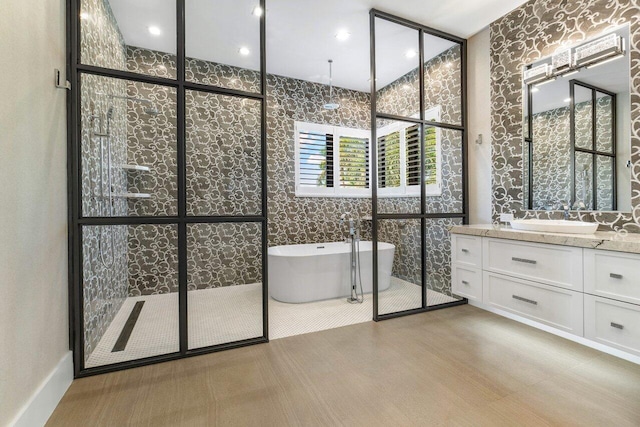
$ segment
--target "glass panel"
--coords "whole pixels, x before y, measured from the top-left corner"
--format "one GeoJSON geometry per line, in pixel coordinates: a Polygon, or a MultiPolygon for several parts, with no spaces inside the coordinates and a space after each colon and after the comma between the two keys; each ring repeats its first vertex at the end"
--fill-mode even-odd
{"type": "Polygon", "coordinates": [[[199,83],[257,93],[261,92],[260,54],[260,17],[257,13],[259,0],[219,0],[213,2],[209,0],[188,0],[186,4],[186,80],[199,83]]]}
{"type": "Polygon", "coordinates": [[[177,157],[176,92],[174,88],[92,75],[81,75],[81,100],[82,192],[83,198],[82,209],[84,217],[103,217],[177,215],[177,157]]]}
{"type": "Polygon", "coordinates": [[[462,131],[425,126],[425,167],[426,213],[463,213],[463,182],[462,178],[463,140],[463,135],[462,131]]]}
{"type": "Polygon", "coordinates": [[[455,225],[462,225],[462,219],[454,218],[456,219],[425,219],[425,228],[426,266],[427,306],[432,306],[454,302],[463,299],[452,294],[451,287],[451,241],[449,228],[455,225]]]}
{"type": "Polygon", "coordinates": [[[594,210],[593,201],[593,155],[588,153],[576,152],[575,155],[575,187],[576,199],[575,204],[579,206],[584,205],[587,210],[594,210]]]}
{"type": "Polygon", "coordinates": [[[609,95],[597,92],[596,107],[596,150],[599,151],[609,153],[613,153],[614,141],[614,128],[615,130],[614,114],[615,106],[613,97],[609,95]]]}
{"type": "Polygon", "coordinates": [[[530,138],[529,131],[529,109],[528,94],[532,87],[528,87],[527,90],[523,91],[523,124],[522,122],[523,128],[523,138],[530,138]]]}
{"type": "Polygon", "coordinates": [[[530,209],[529,198],[529,152],[530,142],[525,141],[523,144],[523,197],[523,209],[530,209]]]}
{"type": "Polygon", "coordinates": [[[378,18],[377,17],[375,22],[376,44],[376,64],[377,112],[407,117],[419,117],[420,94],[419,77],[419,31],[378,18]]]}
{"type": "Polygon", "coordinates": [[[187,226],[188,306],[188,333],[189,349],[199,348],[263,336],[262,283],[262,232],[260,223],[223,223],[221,224],[191,224],[187,226]]]}
{"type": "Polygon", "coordinates": [[[419,187],[420,173],[420,152],[419,141],[420,130],[419,125],[408,122],[391,121],[378,119],[377,124],[377,141],[376,146],[377,154],[378,192],[377,201],[378,213],[420,213],[420,191],[419,187]]]}
{"type": "Polygon", "coordinates": [[[129,71],[159,77],[176,78],[176,42],[177,38],[176,21],[176,2],[172,0],[161,0],[150,2],[134,2],[123,0],[82,0],[80,17],[81,27],[81,60],[84,64],[124,71],[129,71]]]}
{"type": "Polygon", "coordinates": [[[597,210],[613,210],[614,188],[614,165],[615,157],[596,155],[597,175],[597,210]]]}
{"type": "Polygon", "coordinates": [[[261,163],[261,102],[256,100],[186,90],[187,198],[187,211],[188,215],[210,216],[233,215],[260,215],[262,210],[261,163]]]}
{"type": "Polygon", "coordinates": [[[422,279],[421,256],[421,223],[419,219],[402,219],[398,220],[378,220],[378,314],[388,314],[422,307],[422,279]]]}
{"type": "Polygon", "coordinates": [[[449,124],[462,125],[462,82],[461,59],[461,45],[433,35],[424,34],[424,85],[425,97],[424,101],[425,110],[440,109],[439,117],[435,118],[425,117],[426,120],[434,120],[449,124]]]}
{"type": "Polygon", "coordinates": [[[171,353],[179,352],[177,225],[110,225],[106,226],[86,226],[82,228],[83,278],[83,309],[85,352],[85,364],[87,368],[171,353]]]}
{"type": "Polygon", "coordinates": [[[575,146],[579,148],[589,149],[593,149],[593,119],[592,114],[593,110],[592,97],[592,91],[582,86],[576,85],[574,87],[575,105],[574,109],[575,113],[575,146]]]}
{"type": "Polygon", "coordinates": [[[569,108],[562,108],[539,113],[533,116],[532,177],[532,208],[538,210],[553,210],[555,205],[562,200],[569,201],[571,194],[571,153],[569,108]]]}

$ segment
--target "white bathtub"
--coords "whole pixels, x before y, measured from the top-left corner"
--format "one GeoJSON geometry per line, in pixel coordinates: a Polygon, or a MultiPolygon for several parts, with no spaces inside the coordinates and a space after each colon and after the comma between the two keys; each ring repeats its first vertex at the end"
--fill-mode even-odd
{"type": "MultiPolygon", "coordinates": [[[[351,292],[350,283],[350,262],[351,244],[342,242],[323,243],[279,246],[268,248],[269,274],[269,292],[271,297],[278,301],[289,303],[301,303],[349,296],[351,292]]],[[[395,245],[379,241],[378,245],[379,291],[385,290],[389,287],[392,269],[395,245]]],[[[362,281],[363,293],[371,293],[373,288],[372,241],[361,241],[360,246],[360,254],[362,281]]],[[[358,294],[360,289],[358,280],[358,294]]]]}

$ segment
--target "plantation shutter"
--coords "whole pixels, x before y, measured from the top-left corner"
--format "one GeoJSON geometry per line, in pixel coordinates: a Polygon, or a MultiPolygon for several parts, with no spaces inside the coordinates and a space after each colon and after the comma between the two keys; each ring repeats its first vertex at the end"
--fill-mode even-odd
{"type": "Polygon", "coordinates": [[[378,184],[379,188],[391,188],[400,186],[400,132],[394,132],[378,138],[378,184]]]}
{"type": "Polygon", "coordinates": [[[340,186],[346,188],[369,188],[369,140],[366,138],[361,138],[341,136],[339,141],[340,163],[340,186]]]}
{"type": "Polygon", "coordinates": [[[301,186],[332,188],[334,185],[334,170],[333,135],[329,134],[308,132],[302,133],[299,134],[299,182],[301,186]]]}

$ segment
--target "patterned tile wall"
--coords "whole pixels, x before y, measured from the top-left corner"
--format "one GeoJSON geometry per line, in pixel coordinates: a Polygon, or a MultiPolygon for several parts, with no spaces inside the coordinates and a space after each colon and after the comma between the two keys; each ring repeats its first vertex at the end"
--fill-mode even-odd
{"type": "Polygon", "coordinates": [[[631,83],[631,144],[632,178],[631,212],[572,212],[572,218],[597,222],[606,228],[623,229],[633,232],[640,232],[640,81],[637,77],[640,72],[640,19],[640,5],[624,0],[532,0],[496,21],[490,25],[492,146],[492,160],[493,216],[496,220],[501,212],[513,212],[518,217],[560,218],[561,212],[523,211],[522,152],[522,96],[521,71],[523,66],[551,54],[565,43],[575,44],[598,35],[610,28],[628,23],[630,27],[631,83]]]}
{"type": "MultiPolygon", "coordinates": [[[[127,216],[127,199],[109,197],[109,192],[121,194],[127,191],[126,173],[117,167],[126,161],[126,102],[113,96],[126,96],[126,85],[123,81],[97,76],[84,75],[82,80],[81,101],[81,138],[82,160],[81,183],[83,196],[82,211],[85,216],[127,216]],[[110,150],[112,167],[109,172],[108,154],[110,150]],[[109,137],[98,136],[107,132],[109,137]],[[111,175],[111,188],[109,188],[109,175],[111,175]]],[[[83,306],[85,353],[86,360],[100,340],[128,294],[127,245],[127,228],[120,226],[84,227],[82,239],[83,265],[83,306]]],[[[82,21],[81,52],[83,62],[113,68],[123,68],[126,59],[123,41],[108,3],[101,0],[83,0],[82,7],[89,18],[82,21]]]]}

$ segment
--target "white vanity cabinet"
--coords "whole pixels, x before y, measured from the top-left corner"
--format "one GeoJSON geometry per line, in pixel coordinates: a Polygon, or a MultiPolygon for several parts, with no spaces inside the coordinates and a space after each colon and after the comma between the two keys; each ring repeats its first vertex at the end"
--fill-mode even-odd
{"type": "Polygon", "coordinates": [[[628,253],[525,241],[452,233],[452,290],[454,294],[468,298],[471,304],[517,319],[528,319],[563,333],[578,337],[577,341],[590,345],[597,343],[608,348],[620,350],[632,356],[640,356],[640,255],[628,253]]]}

